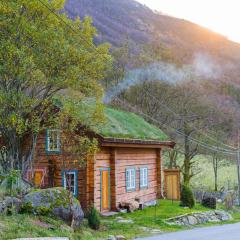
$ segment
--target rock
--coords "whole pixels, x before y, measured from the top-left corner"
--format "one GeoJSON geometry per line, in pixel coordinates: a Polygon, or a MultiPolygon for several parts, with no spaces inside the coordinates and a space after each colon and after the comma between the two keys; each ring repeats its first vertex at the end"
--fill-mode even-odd
{"type": "Polygon", "coordinates": [[[22,201],[19,199],[15,197],[5,197],[0,203],[0,213],[4,212],[7,213],[17,212],[18,213],[21,209],[22,205],[22,201]]]}
{"type": "Polygon", "coordinates": [[[198,221],[196,217],[192,216],[188,216],[187,219],[188,217],[188,221],[190,225],[194,225],[198,224],[198,221]]]}
{"type": "MultiPolygon", "coordinates": [[[[13,184],[12,188],[13,192],[15,192],[20,193],[24,195],[30,192],[32,188],[32,185],[28,182],[25,180],[21,178],[18,178],[18,179],[15,184],[13,184]]],[[[8,185],[6,177],[1,183],[0,186],[0,188],[6,192],[7,194],[8,190],[8,185]]]]}
{"type": "Polygon", "coordinates": [[[36,214],[42,215],[46,215],[51,214],[62,219],[68,224],[72,224],[72,227],[75,228],[79,227],[84,218],[84,214],[80,205],[79,201],[73,197],[70,198],[69,192],[63,188],[50,188],[48,189],[40,189],[25,195],[23,202],[25,208],[28,208],[28,210],[36,214]],[[73,219],[73,224],[72,222],[73,219]]]}
{"type": "Polygon", "coordinates": [[[145,232],[150,232],[151,230],[151,228],[146,227],[142,226],[140,227],[139,228],[139,229],[145,232]]]}
{"type": "Polygon", "coordinates": [[[118,209],[119,212],[123,213],[127,213],[127,209],[118,209]]]}
{"type": "Polygon", "coordinates": [[[153,201],[150,201],[143,203],[144,209],[146,207],[153,206],[157,205],[157,201],[155,200],[151,200],[153,201]]]}
{"type": "Polygon", "coordinates": [[[116,238],[116,240],[125,240],[126,238],[122,235],[118,235],[114,238],[116,238]]]}
{"type": "Polygon", "coordinates": [[[115,236],[111,235],[109,235],[107,239],[108,240],[116,240],[115,236]]]}
{"type": "Polygon", "coordinates": [[[186,226],[191,225],[201,224],[209,222],[217,222],[231,220],[232,218],[230,214],[224,211],[216,210],[215,211],[211,211],[198,213],[188,214],[171,218],[166,220],[166,223],[170,225],[177,225],[182,226],[182,225],[186,226]]]}
{"type": "Polygon", "coordinates": [[[7,208],[9,209],[13,208],[11,207],[13,206],[14,211],[19,212],[21,209],[22,205],[22,201],[19,199],[15,197],[5,197],[4,201],[6,205],[7,208]]]}
{"type": "Polygon", "coordinates": [[[120,223],[133,224],[134,222],[134,221],[130,219],[120,219],[122,220],[117,220],[118,223],[120,223]]]}
{"type": "Polygon", "coordinates": [[[158,229],[151,229],[150,232],[152,234],[158,234],[162,233],[162,231],[158,229]]]}
{"type": "Polygon", "coordinates": [[[122,217],[116,217],[116,222],[121,223],[126,223],[133,224],[134,222],[134,221],[130,219],[126,219],[122,217]]]}
{"type": "Polygon", "coordinates": [[[219,210],[215,210],[215,214],[219,217],[217,218],[220,218],[221,221],[225,221],[232,220],[232,216],[228,213],[224,211],[219,210]]]}

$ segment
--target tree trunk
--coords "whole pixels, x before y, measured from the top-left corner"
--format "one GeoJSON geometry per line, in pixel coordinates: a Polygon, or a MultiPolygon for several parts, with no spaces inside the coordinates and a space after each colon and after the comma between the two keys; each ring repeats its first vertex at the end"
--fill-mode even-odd
{"type": "Polygon", "coordinates": [[[218,158],[217,156],[213,156],[213,163],[214,177],[214,190],[217,191],[218,191],[218,183],[217,185],[218,179],[218,158]]]}
{"type": "Polygon", "coordinates": [[[218,189],[217,178],[217,174],[215,174],[215,190],[217,193],[218,189]]]}
{"type": "Polygon", "coordinates": [[[183,174],[183,181],[184,185],[189,186],[191,177],[191,167],[190,160],[191,162],[190,153],[191,155],[190,148],[189,135],[188,135],[186,123],[184,121],[184,151],[185,149],[184,154],[185,155],[184,157],[183,174]]]}

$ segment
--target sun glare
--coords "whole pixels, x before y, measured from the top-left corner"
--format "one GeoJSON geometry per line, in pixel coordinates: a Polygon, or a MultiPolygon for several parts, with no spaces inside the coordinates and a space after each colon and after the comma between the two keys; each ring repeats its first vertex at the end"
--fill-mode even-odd
{"type": "Polygon", "coordinates": [[[194,22],[210,29],[223,35],[236,42],[240,42],[240,33],[239,28],[240,16],[239,11],[240,5],[240,1],[236,0],[137,0],[140,2],[145,4],[150,7],[159,11],[176,17],[185,19],[194,22]]]}

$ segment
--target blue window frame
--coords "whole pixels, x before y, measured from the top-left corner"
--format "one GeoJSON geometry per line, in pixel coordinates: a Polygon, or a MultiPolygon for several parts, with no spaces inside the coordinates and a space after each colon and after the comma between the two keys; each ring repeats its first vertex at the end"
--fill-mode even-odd
{"type": "Polygon", "coordinates": [[[61,149],[60,138],[60,131],[56,129],[47,129],[46,132],[46,152],[49,154],[55,154],[60,153],[61,149]]]}
{"type": "Polygon", "coordinates": [[[148,186],[148,168],[146,167],[141,167],[140,170],[140,188],[147,188],[148,186]]]}
{"type": "Polygon", "coordinates": [[[62,171],[62,186],[66,189],[72,192],[75,197],[79,196],[78,195],[78,171],[76,170],[69,170],[65,171],[62,171]]]}
{"type": "Polygon", "coordinates": [[[128,191],[132,191],[136,190],[136,169],[134,168],[127,168],[126,171],[126,189],[127,193],[128,191]]]}

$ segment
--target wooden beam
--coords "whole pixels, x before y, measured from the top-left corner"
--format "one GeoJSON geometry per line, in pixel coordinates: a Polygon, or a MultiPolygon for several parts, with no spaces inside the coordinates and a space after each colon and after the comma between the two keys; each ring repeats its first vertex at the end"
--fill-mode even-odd
{"type": "Polygon", "coordinates": [[[161,168],[161,149],[156,149],[157,153],[156,155],[157,155],[156,159],[156,163],[157,179],[157,198],[162,198],[161,183],[162,185],[161,181],[162,183],[161,168]]]}
{"type": "Polygon", "coordinates": [[[171,146],[160,144],[143,144],[127,143],[119,143],[107,142],[103,142],[102,141],[101,146],[110,147],[120,147],[137,148],[153,148],[157,149],[156,148],[160,149],[165,147],[168,148],[166,147],[171,147],[171,146]]]}
{"type": "Polygon", "coordinates": [[[117,206],[116,207],[116,202],[117,182],[117,173],[116,175],[117,168],[116,164],[117,158],[117,153],[115,148],[111,148],[110,163],[110,180],[111,188],[110,186],[111,202],[111,210],[114,211],[116,210],[117,206]]]}

